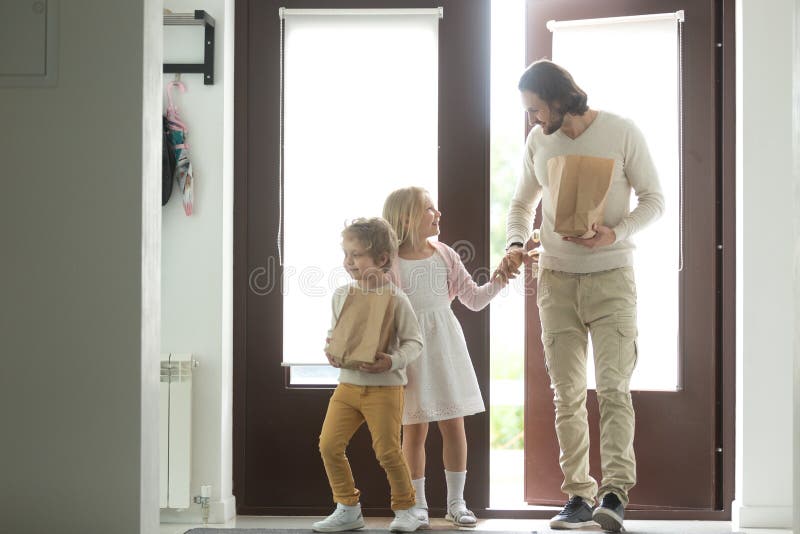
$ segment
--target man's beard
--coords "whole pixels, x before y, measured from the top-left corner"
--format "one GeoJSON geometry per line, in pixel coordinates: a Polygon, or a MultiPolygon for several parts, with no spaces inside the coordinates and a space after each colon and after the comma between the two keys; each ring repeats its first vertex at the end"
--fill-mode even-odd
{"type": "Polygon", "coordinates": [[[564,114],[560,112],[555,110],[551,110],[551,119],[547,123],[542,125],[542,129],[546,135],[550,135],[556,132],[562,127],[564,119],[564,114]]]}

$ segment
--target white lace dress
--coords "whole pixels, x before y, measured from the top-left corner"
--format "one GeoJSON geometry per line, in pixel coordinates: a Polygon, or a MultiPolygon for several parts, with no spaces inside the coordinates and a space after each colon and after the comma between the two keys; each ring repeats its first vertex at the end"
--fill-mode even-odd
{"type": "Polygon", "coordinates": [[[405,405],[402,424],[411,424],[451,419],[486,411],[461,326],[451,308],[447,284],[447,266],[440,254],[434,253],[431,257],[418,260],[398,259],[401,286],[408,296],[418,320],[424,343],[421,356],[407,367],[408,383],[405,392],[405,405]]]}

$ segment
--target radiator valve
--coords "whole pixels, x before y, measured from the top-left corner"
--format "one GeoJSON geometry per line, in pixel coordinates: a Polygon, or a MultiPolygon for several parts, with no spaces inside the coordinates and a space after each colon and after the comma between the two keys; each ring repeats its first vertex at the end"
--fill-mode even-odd
{"type": "Polygon", "coordinates": [[[196,503],[201,505],[203,522],[204,526],[208,524],[210,504],[211,485],[202,485],[201,488],[201,493],[199,496],[195,496],[193,500],[196,503]]]}

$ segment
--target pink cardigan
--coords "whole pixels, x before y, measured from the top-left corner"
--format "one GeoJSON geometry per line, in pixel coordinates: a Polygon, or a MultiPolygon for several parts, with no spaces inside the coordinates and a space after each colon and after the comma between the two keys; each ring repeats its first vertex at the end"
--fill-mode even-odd
{"type": "MultiPolygon", "coordinates": [[[[456,297],[469,309],[477,312],[487,306],[491,299],[495,297],[505,285],[500,279],[478,286],[464,266],[458,253],[447,245],[438,241],[429,241],[443,258],[448,270],[447,282],[448,282],[449,297],[451,301],[456,297]]],[[[388,276],[395,285],[401,288],[398,261],[396,257],[388,276]]]]}

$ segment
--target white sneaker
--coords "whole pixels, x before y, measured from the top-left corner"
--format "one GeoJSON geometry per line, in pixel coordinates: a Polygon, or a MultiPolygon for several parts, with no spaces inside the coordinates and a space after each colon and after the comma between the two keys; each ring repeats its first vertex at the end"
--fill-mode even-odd
{"type": "Polygon", "coordinates": [[[423,522],[417,517],[415,508],[411,508],[406,510],[399,510],[395,511],[395,519],[390,523],[389,527],[390,531],[397,532],[413,532],[419,529],[423,526],[423,522]]]}
{"type": "Polygon", "coordinates": [[[410,509],[421,523],[420,529],[425,530],[430,529],[429,513],[427,508],[422,507],[417,504],[410,509]]]}
{"type": "Polygon", "coordinates": [[[312,524],[312,530],[316,532],[338,532],[359,529],[364,527],[365,525],[359,504],[354,507],[345,508],[342,504],[337,504],[337,507],[331,515],[324,519],[312,524]]]}
{"type": "Polygon", "coordinates": [[[448,509],[444,519],[449,521],[454,525],[460,527],[475,527],[477,523],[477,519],[475,515],[471,510],[467,509],[465,501],[462,499],[455,499],[448,503],[448,509]]]}

